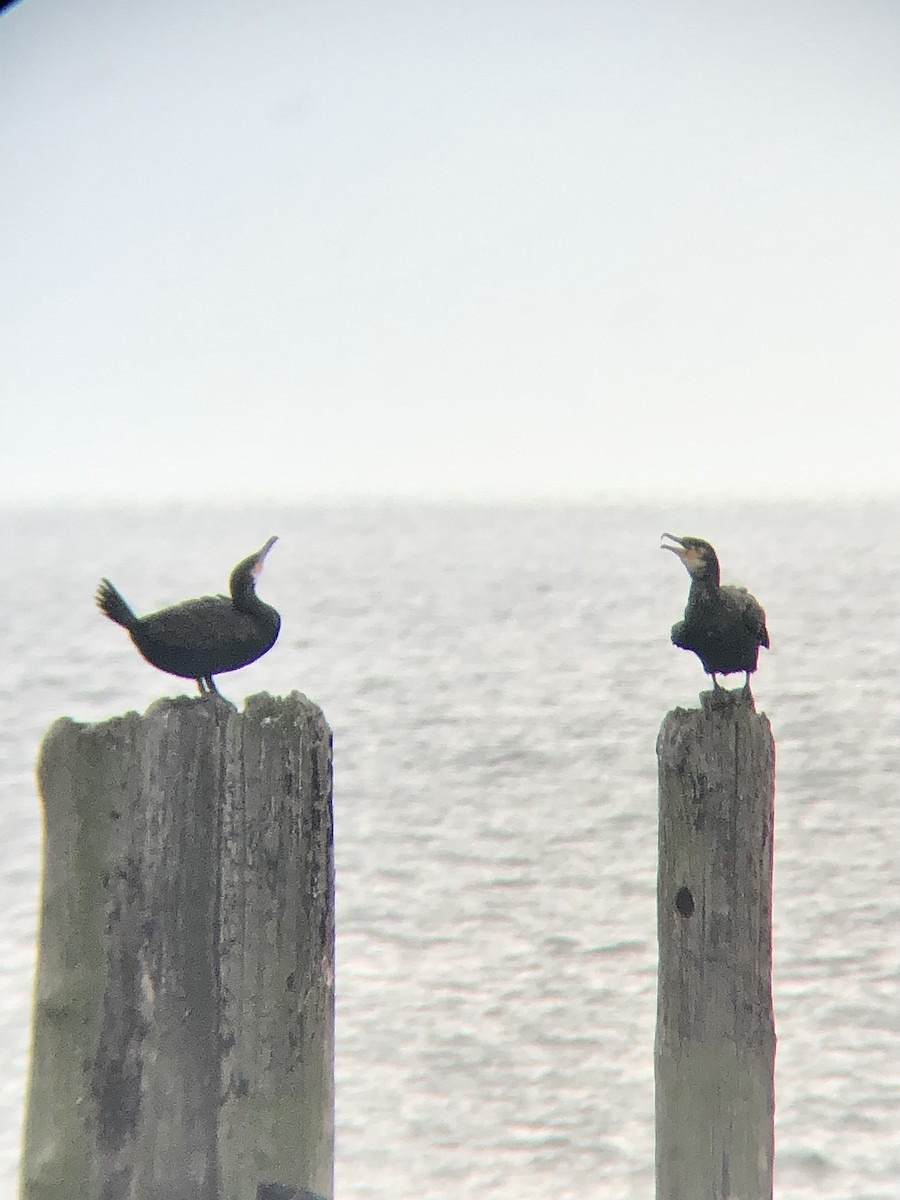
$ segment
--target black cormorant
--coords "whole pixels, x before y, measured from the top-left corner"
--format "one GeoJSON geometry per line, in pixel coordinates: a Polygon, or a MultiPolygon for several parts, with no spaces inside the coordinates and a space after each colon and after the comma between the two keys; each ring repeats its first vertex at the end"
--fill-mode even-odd
{"type": "Polygon", "coordinates": [[[765,613],[757,601],[744,587],[720,586],[720,567],[714,548],[706,541],[693,537],[681,538],[664,532],[662,536],[677,544],[663,544],[661,548],[671,550],[680,558],[692,578],[684,619],[672,627],[671,639],[676,646],[694,652],[700,659],[706,672],[712,676],[714,688],[719,688],[716,675],[745,672],[745,689],[749,692],[749,677],[757,668],[759,646],[769,647],[765,613]]]}
{"type": "Polygon", "coordinates": [[[137,617],[108,579],[101,580],[95,600],[106,617],[128,630],[137,649],[147,661],[164,672],[196,680],[200,693],[217,691],[213,675],[238,669],[256,660],[270,649],[277,639],[281,621],[279,613],[256,596],[255,583],[267,555],[277,538],[271,537],[261,549],[239,562],[230,575],[230,596],[209,596],[187,601],[142,617],[137,617]]]}

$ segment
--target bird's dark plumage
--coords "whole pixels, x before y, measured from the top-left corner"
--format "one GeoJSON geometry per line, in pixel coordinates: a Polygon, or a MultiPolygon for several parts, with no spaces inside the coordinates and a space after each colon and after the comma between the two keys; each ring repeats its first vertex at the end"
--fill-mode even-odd
{"type": "Polygon", "coordinates": [[[694,652],[700,659],[706,672],[712,676],[714,687],[718,686],[717,674],[745,673],[745,687],[749,690],[749,677],[757,668],[759,648],[770,646],[764,610],[747,589],[721,584],[718,559],[712,546],[703,539],[662,534],[675,545],[664,544],[661,548],[671,550],[680,558],[691,576],[691,584],[684,619],[672,627],[671,638],[676,646],[694,652]]]}
{"type": "Polygon", "coordinates": [[[137,649],[148,662],[167,673],[195,680],[201,693],[217,691],[213,678],[217,674],[235,670],[256,660],[269,650],[277,639],[280,628],[280,614],[258,598],[255,591],[255,581],[276,538],[272,536],[260,550],[241,561],[233,570],[230,579],[230,596],[209,596],[187,601],[142,617],[137,617],[112,584],[104,578],[98,587],[96,601],[102,612],[111,620],[127,629],[137,649]]]}

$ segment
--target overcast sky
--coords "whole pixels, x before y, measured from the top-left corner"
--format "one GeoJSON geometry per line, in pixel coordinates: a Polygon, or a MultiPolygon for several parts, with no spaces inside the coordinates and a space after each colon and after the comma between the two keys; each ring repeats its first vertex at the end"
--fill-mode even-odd
{"type": "Polygon", "coordinates": [[[575,498],[683,495],[717,489],[730,496],[900,491],[900,7],[895,0],[612,0],[153,0],[25,0],[0,14],[0,390],[0,494],[8,498],[429,496],[575,498]]]}

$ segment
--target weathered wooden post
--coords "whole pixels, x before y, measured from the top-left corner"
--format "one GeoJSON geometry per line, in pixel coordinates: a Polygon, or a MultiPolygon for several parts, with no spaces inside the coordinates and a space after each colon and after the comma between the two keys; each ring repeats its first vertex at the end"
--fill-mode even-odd
{"type": "Polygon", "coordinates": [[[658,1014],[656,1038],[656,1200],[771,1200],[773,1187],[775,1038],[771,986],[772,857],[774,814],[774,743],[768,721],[741,692],[704,692],[701,710],[675,710],[666,715],[659,733],[658,1014]]]}
{"type": "Polygon", "coordinates": [[[286,698],[253,695],[242,713],[218,696],[157,701],[148,711],[89,726],[62,719],[49,730],[39,756],[39,781],[45,816],[43,894],[31,1072],[22,1173],[22,1200],[254,1200],[259,1195],[333,1196],[333,1108],[334,926],[330,732],[320,709],[296,691],[286,698]]]}

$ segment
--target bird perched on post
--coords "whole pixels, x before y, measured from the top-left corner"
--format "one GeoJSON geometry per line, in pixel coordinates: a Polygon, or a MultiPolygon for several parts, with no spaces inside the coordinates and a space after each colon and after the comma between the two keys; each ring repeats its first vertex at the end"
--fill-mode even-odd
{"type": "Polygon", "coordinates": [[[690,590],[683,620],[672,626],[671,639],[676,646],[694,652],[700,659],[707,674],[712,676],[714,688],[719,689],[717,674],[745,673],[744,691],[750,691],[750,674],[757,670],[759,646],[770,647],[764,609],[745,588],[720,584],[720,569],[716,552],[710,543],[695,537],[678,537],[664,532],[662,537],[676,544],[663,544],[660,548],[672,551],[680,558],[691,578],[690,590]]]}
{"type": "Polygon", "coordinates": [[[262,569],[267,555],[278,538],[271,537],[261,549],[239,562],[230,575],[230,596],[208,596],[190,600],[142,617],[137,617],[112,584],[105,577],[97,588],[96,601],[101,611],[111,620],[127,629],[137,649],[148,662],[166,673],[195,680],[201,694],[218,692],[213,676],[235,670],[256,660],[269,650],[277,639],[281,622],[279,613],[256,596],[255,582],[262,569]]]}

